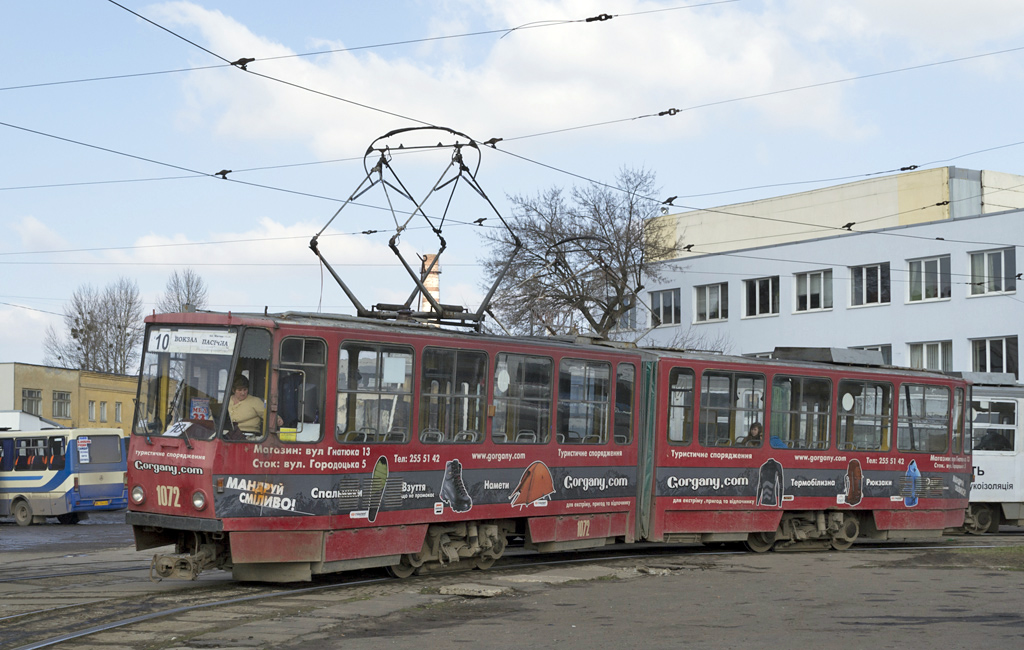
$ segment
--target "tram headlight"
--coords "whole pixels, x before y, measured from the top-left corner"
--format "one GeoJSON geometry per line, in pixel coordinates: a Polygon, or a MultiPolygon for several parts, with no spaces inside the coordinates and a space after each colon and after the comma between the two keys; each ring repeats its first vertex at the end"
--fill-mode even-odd
{"type": "Polygon", "coordinates": [[[132,502],[137,505],[142,504],[145,500],[145,493],[144,489],[140,486],[136,484],[131,490],[130,494],[132,502]]]}
{"type": "Polygon", "coordinates": [[[207,501],[206,495],[201,490],[195,491],[192,496],[192,504],[196,510],[202,510],[206,507],[207,501]]]}

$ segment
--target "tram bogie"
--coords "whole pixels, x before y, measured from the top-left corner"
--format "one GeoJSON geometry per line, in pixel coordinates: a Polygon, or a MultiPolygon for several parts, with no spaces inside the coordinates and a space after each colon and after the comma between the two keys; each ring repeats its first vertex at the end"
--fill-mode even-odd
{"type": "Polygon", "coordinates": [[[752,550],[845,549],[860,539],[935,534],[964,520],[972,465],[964,415],[969,383],[936,373],[801,361],[765,360],[636,348],[567,338],[529,339],[459,333],[413,324],[381,324],[353,318],[293,314],[250,316],[203,313],[150,316],[129,469],[130,513],[139,550],[175,544],[175,554],[154,558],[155,576],[193,578],[206,569],[229,569],[237,580],[294,581],[325,573],[381,567],[397,576],[490,567],[513,541],[536,552],[586,550],[618,542],[710,543],[743,542],[752,550]]]}

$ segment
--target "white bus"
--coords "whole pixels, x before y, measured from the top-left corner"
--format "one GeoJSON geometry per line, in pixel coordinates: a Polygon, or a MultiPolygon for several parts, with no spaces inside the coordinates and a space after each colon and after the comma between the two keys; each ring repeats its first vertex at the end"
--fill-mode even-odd
{"type": "Polygon", "coordinates": [[[23,526],[44,522],[46,517],[56,517],[60,523],[75,523],[92,511],[122,509],[127,507],[125,484],[126,462],[126,439],[121,429],[66,429],[56,428],[31,431],[0,430],[0,516],[13,516],[18,524],[23,526]]]}

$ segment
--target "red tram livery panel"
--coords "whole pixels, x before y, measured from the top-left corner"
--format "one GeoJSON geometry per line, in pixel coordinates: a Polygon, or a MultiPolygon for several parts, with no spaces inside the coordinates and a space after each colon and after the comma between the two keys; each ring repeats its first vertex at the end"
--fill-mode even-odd
{"type": "Polygon", "coordinates": [[[609,543],[742,541],[755,551],[800,544],[844,549],[860,537],[888,539],[935,535],[963,523],[972,468],[965,408],[970,398],[967,382],[936,373],[843,364],[759,359],[641,349],[575,338],[531,339],[452,332],[424,325],[309,314],[247,315],[192,313],[150,316],[128,466],[129,514],[139,550],[175,544],[177,554],[154,557],[154,572],[161,577],[193,578],[207,568],[229,569],[238,580],[295,581],[323,573],[384,566],[400,577],[457,565],[488,568],[512,542],[540,552],[599,547],[609,543]]]}

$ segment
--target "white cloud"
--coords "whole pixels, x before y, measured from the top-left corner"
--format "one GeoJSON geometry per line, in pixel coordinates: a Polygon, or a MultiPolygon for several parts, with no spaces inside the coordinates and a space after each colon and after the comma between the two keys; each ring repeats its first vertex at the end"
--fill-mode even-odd
{"type": "Polygon", "coordinates": [[[35,217],[31,216],[26,216],[12,224],[11,228],[21,239],[20,251],[35,251],[68,248],[68,242],[55,230],[35,217]]]}
{"type": "MultiPolygon", "coordinates": [[[[455,41],[419,50],[430,53],[416,60],[387,49],[252,63],[250,69],[376,108],[451,127],[481,139],[516,136],[687,107],[852,75],[840,63],[822,57],[819,48],[805,48],[786,21],[739,9],[701,10],[697,9],[516,31],[481,48],[479,40],[461,47],[455,41]]],[[[187,76],[189,123],[200,124],[202,116],[214,118],[218,136],[243,139],[299,139],[324,159],[363,151],[374,137],[412,122],[227,69],[187,76]]],[[[844,107],[842,88],[834,86],[815,90],[812,102],[804,92],[736,104],[756,118],[843,134],[863,127],[844,107]]],[[[235,19],[188,2],[162,4],[161,17],[175,28],[196,28],[211,50],[267,58],[291,53],[286,47],[249,30],[235,19]]],[[[540,19],[579,18],[594,14],[593,4],[568,0],[534,0],[522,2],[448,3],[452,18],[438,10],[433,29],[461,24],[457,14],[471,12],[489,26],[519,25],[540,19]]],[[[608,137],[660,139],[696,134],[720,114],[734,120],[735,112],[694,111],[673,117],[635,121],[630,127],[607,132],[608,137]]],[[[661,3],[628,2],[615,7],[620,14],[665,7],[661,3]]]]}

